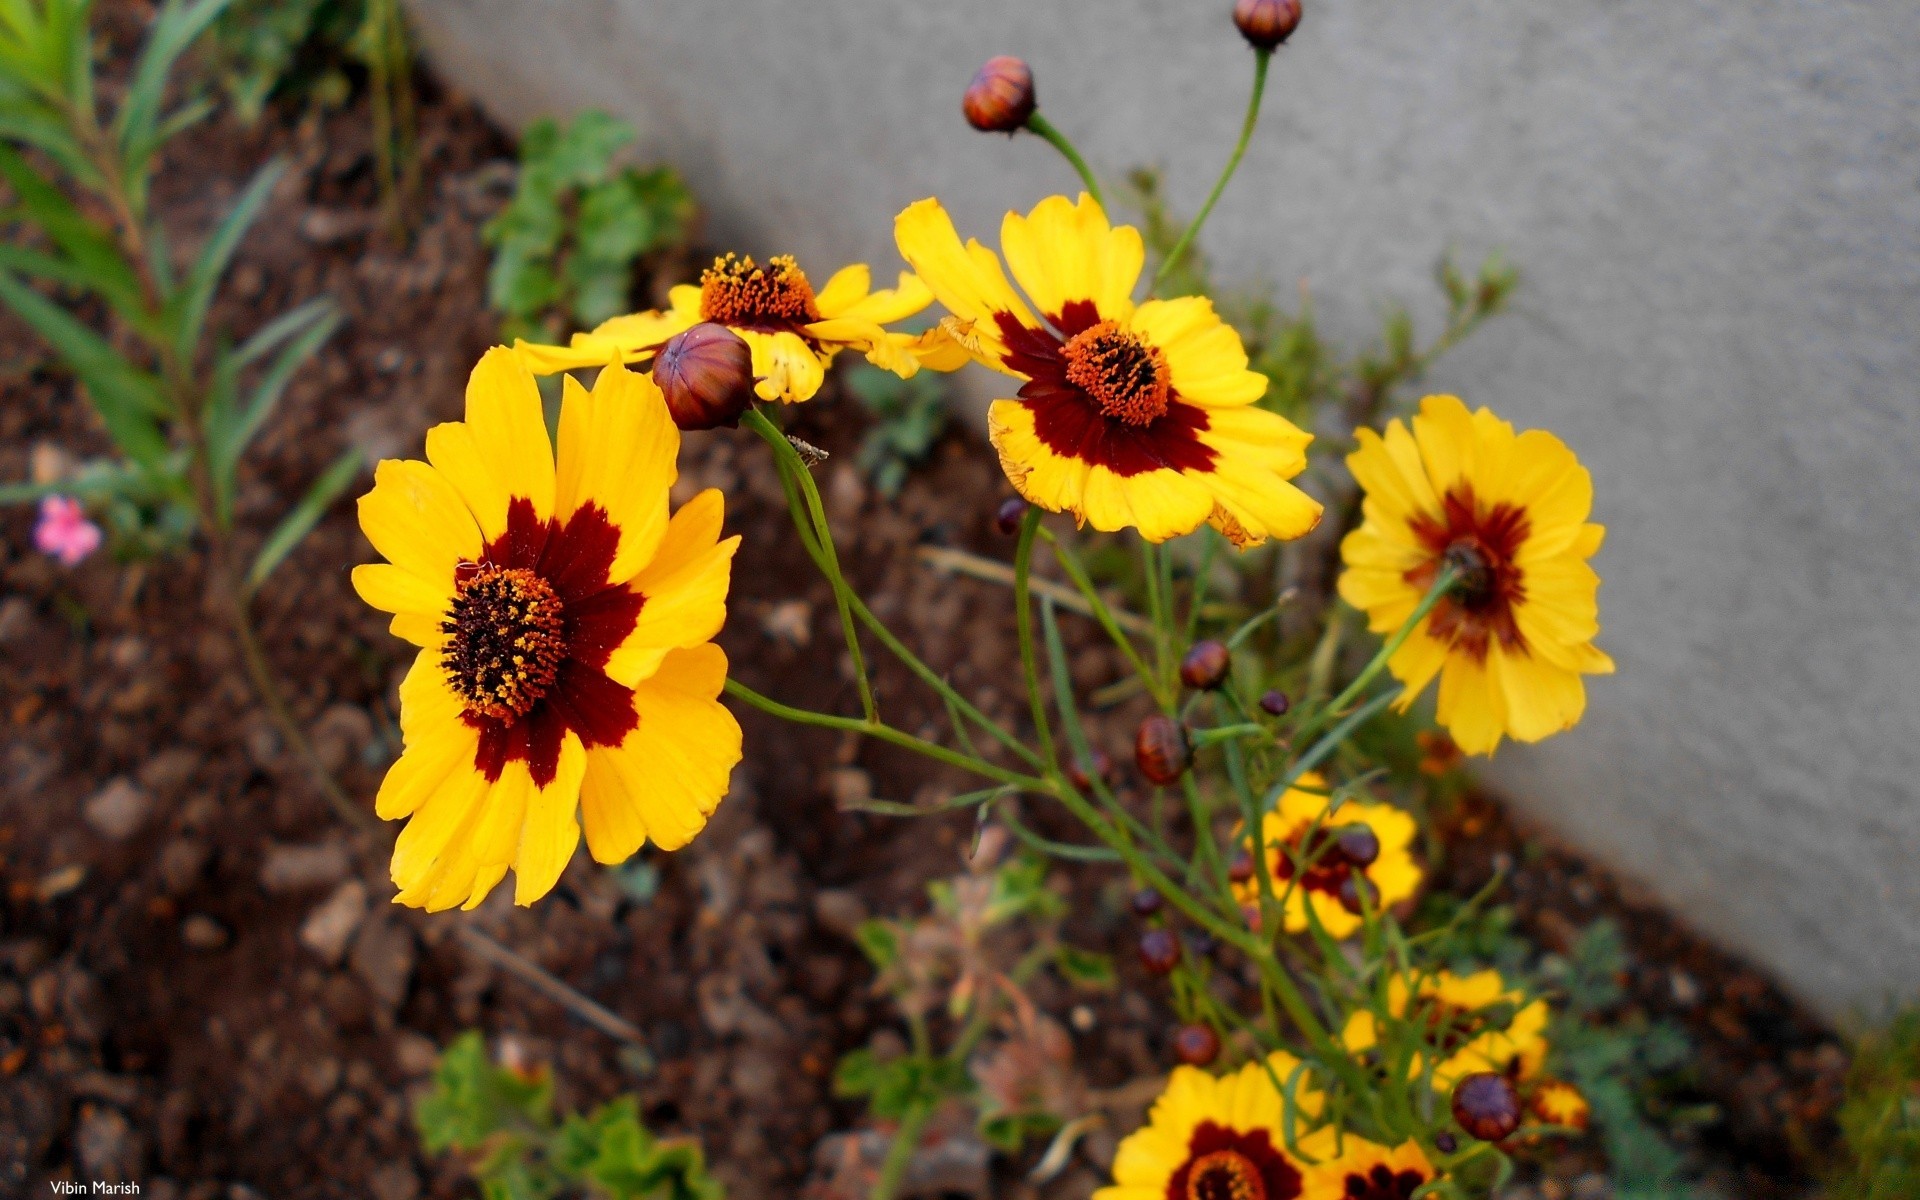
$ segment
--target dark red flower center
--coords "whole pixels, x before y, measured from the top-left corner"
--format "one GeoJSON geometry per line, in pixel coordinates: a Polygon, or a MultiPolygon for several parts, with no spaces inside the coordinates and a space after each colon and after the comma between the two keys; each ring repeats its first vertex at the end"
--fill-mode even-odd
{"type": "Polygon", "coordinates": [[[1211,471],[1217,453],[1198,436],[1211,426],[1206,410],[1180,398],[1162,351],[1101,317],[1093,302],[1076,299],[1046,318],[1051,327],[1029,328],[1008,313],[995,313],[996,328],[1007,349],[1006,366],[1029,378],[1019,391],[1020,402],[1033,414],[1035,436],[1051,451],[1129,477],[1160,469],[1211,471]]]}
{"type": "Polygon", "coordinates": [[[1408,583],[1424,591],[1431,587],[1443,569],[1450,567],[1460,573],[1457,584],[1433,609],[1428,622],[1432,635],[1475,657],[1484,659],[1492,638],[1513,649],[1523,649],[1525,644],[1513,614],[1526,595],[1523,574],[1515,559],[1531,530],[1527,512],[1506,503],[1480,506],[1470,484],[1463,483],[1445,493],[1440,520],[1421,514],[1411,522],[1411,529],[1432,558],[1404,575],[1408,583]]]}
{"type": "Polygon", "coordinates": [[[551,586],[533,571],[484,563],[463,565],[457,573],[456,593],[441,631],[448,635],[442,659],[453,690],[465,701],[468,710],[500,721],[525,715],[551,688],[566,650],[565,625],[561,604],[551,586]]]}
{"type": "Polygon", "coordinates": [[[1492,1023],[1488,1013],[1466,1009],[1435,997],[1424,997],[1419,1002],[1415,1020],[1425,1023],[1428,1038],[1445,1054],[1451,1054],[1463,1047],[1488,1029],[1492,1023]]]}
{"type": "Polygon", "coordinates": [[[1294,1200],[1303,1192],[1302,1174],[1271,1141],[1267,1130],[1236,1131],[1210,1120],[1198,1123],[1190,1138],[1187,1160],[1169,1177],[1165,1200],[1294,1200]]]}
{"type": "Polygon", "coordinates": [[[1410,1200],[1416,1190],[1427,1181],[1427,1176],[1419,1171],[1411,1169],[1396,1171],[1386,1164],[1377,1164],[1366,1171],[1346,1174],[1343,1195],[1350,1200],[1410,1200]]]}
{"type": "Polygon", "coordinates": [[[1135,426],[1149,425],[1165,414],[1171,393],[1164,353],[1112,321],[1103,321],[1071,337],[1062,348],[1066,378],[1093,399],[1104,416],[1135,426]]]}
{"type": "Polygon", "coordinates": [[[772,331],[790,330],[822,319],[810,281],[791,256],[775,256],[763,267],[757,265],[752,257],[727,254],[717,259],[701,276],[701,319],[733,327],[772,331]]]}
{"type": "Polygon", "coordinates": [[[451,686],[466,704],[463,719],[480,733],[474,766],[489,780],[497,780],[508,762],[524,761],[535,784],[544,787],[555,778],[566,733],[573,732],[585,747],[619,744],[640,721],[630,690],[603,673],[610,656],[634,630],[646,596],[608,579],[621,534],[598,504],[586,503],[565,519],[539,519],[530,501],[515,497],[509,504],[506,530],[485,547],[478,562],[462,564],[456,573],[456,594],[442,627],[449,636],[442,659],[451,686]]]}

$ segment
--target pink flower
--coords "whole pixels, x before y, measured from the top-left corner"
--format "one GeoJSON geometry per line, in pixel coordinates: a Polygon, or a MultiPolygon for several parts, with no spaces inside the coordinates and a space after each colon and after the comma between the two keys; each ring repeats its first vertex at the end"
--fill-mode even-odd
{"type": "Polygon", "coordinates": [[[51,494],[43,498],[34,537],[37,548],[70,568],[76,565],[101,546],[102,530],[87,518],[80,503],[73,498],[51,494]]]}

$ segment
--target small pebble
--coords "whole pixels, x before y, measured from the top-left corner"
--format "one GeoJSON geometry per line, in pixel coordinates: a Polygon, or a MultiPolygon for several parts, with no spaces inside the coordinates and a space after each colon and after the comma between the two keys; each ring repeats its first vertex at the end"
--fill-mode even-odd
{"type": "Polygon", "coordinates": [[[188,916],[181,924],[181,938],[188,947],[198,950],[209,951],[221,949],[229,940],[228,932],[221,924],[209,916],[197,913],[188,916]]]}

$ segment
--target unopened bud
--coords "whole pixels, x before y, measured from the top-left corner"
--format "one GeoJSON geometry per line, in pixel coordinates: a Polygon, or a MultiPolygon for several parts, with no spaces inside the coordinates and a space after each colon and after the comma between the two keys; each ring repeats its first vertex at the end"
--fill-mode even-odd
{"type": "Polygon", "coordinates": [[[755,398],[751,351],[744,339],[723,325],[701,322],[668,340],[655,357],[652,376],[664,395],[673,421],[683,430],[702,430],[736,425],[740,416],[751,406],[755,398]]]}
{"type": "Polygon", "coordinates": [[[1372,827],[1363,823],[1344,827],[1337,831],[1335,838],[1335,846],[1340,854],[1354,866],[1364,868],[1377,860],[1380,852],[1380,842],[1372,827]]]}
{"type": "Polygon", "coordinates": [[[1231,665],[1231,655],[1224,643],[1213,639],[1206,639],[1193,645],[1182,659],[1180,666],[1180,678],[1187,687],[1202,690],[1210,690],[1218,687],[1225,679],[1231,665]]]}
{"type": "Polygon", "coordinates": [[[1089,760],[1084,766],[1078,761],[1069,764],[1066,773],[1069,781],[1076,789],[1084,792],[1091,788],[1096,778],[1103,782],[1111,782],[1113,768],[1112,760],[1102,749],[1090,748],[1089,760]]]}
{"type": "Polygon", "coordinates": [[[1190,749],[1184,729],[1176,720],[1163,714],[1154,714],[1143,720],[1137,730],[1135,746],[1136,765],[1142,774],[1154,784],[1165,786],[1177,781],[1190,765],[1190,749]]]}
{"type": "Polygon", "coordinates": [[[979,131],[1013,133],[1023,127],[1037,107],[1032,72],[1024,61],[1016,57],[1003,55],[990,58],[976,73],[966,90],[963,100],[963,112],[968,123],[979,131]]]}
{"type": "Polygon", "coordinates": [[[1015,497],[1004,501],[996,511],[995,522],[1001,533],[1011,536],[1017,533],[1029,507],[1025,500],[1015,497]]]}
{"type": "Polygon", "coordinates": [[[1146,930],[1141,936],[1138,945],[1138,954],[1143,967],[1151,974],[1164,975],[1173,970],[1180,957],[1180,946],[1178,938],[1169,930],[1162,928],[1146,930]]]}
{"type": "Polygon", "coordinates": [[[1434,1141],[1435,1148],[1444,1154],[1452,1154],[1458,1149],[1458,1141],[1451,1133],[1443,1131],[1435,1136],[1434,1141]]]}
{"type": "Polygon", "coordinates": [[[1278,717],[1287,713],[1290,708],[1290,700],[1286,693],[1277,689],[1265,692],[1260,698],[1258,703],[1262,710],[1272,716],[1278,717]]]}
{"type": "Polygon", "coordinates": [[[1216,947],[1216,939],[1207,930],[1196,928],[1187,928],[1182,930],[1181,939],[1189,956],[1198,959],[1208,958],[1216,947]]]}
{"type": "Polygon", "coordinates": [[[1221,1040],[1216,1030],[1210,1024],[1194,1023],[1181,1025],[1176,1031],[1173,1040],[1173,1048],[1176,1055],[1183,1064],[1198,1067],[1204,1067],[1212,1063],[1218,1057],[1221,1047],[1221,1040]]]}
{"type": "Polygon", "coordinates": [[[1130,907],[1136,916],[1143,918],[1151,917],[1160,911],[1163,906],[1163,900],[1160,893],[1150,888],[1142,888],[1133,892],[1129,900],[1130,907]]]}
{"type": "Polygon", "coordinates": [[[1271,51],[1286,41],[1299,25],[1302,14],[1301,0],[1237,0],[1233,10],[1233,23],[1249,43],[1257,49],[1271,51]]]}
{"type": "Polygon", "coordinates": [[[1227,874],[1230,881],[1237,884],[1243,884],[1251,880],[1255,873],[1255,864],[1251,853],[1244,848],[1235,853],[1227,868],[1227,874]]]}
{"type": "Polygon", "coordinates": [[[1451,1107],[1454,1118],[1469,1135],[1484,1141],[1497,1142],[1512,1134],[1520,1125],[1521,1113],[1519,1099],[1512,1083],[1500,1074],[1481,1072],[1467,1075],[1458,1082],[1452,1094],[1451,1107]]]}
{"type": "Polygon", "coordinates": [[[1339,904],[1352,915],[1362,915],[1367,907],[1378,908],[1380,893],[1378,887],[1371,879],[1357,871],[1352,871],[1342,880],[1338,893],[1339,904]]]}

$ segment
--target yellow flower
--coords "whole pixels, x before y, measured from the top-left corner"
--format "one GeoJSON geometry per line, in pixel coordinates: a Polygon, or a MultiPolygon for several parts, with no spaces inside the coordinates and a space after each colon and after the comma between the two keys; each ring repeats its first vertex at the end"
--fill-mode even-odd
{"type": "Polygon", "coordinates": [[[871,361],[906,378],[916,373],[923,359],[950,370],[966,359],[944,336],[918,336],[883,328],[922,311],[933,300],[928,288],[910,273],[902,273],[896,289],[872,291],[869,267],[855,263],[834,274],[818,294],[792,256],[776,256],[760,267],[751,257],[720,256],[703,274],[699,285],[675,286],[669,293],[670,307],[612,318],[590,332],[575,334],[567,348],[519,341],[515,348],[538,374],[647,359],[671,337],[703,321],[724,325],[746,341],[751,351],[757,394],[763,399],[793,403],[811,399],[821,387],[826,369],[843,347],[860,351],[871,361]]]}
{"type": "Polygon", "coordinates": [[[387,562],[357,566],[352,581],[363,600],[393,615],[392,632],[422,648],[400,688],[404,753],[387,773],[375,805],[380,818],[410,818],[396,842],[390,870],[400,902],[433,910],[478,905],[512,867],[516,904],[530,904],[552,888],[577,846],[583,821],[590,854],[599,862],[622,862],[649,839],[666,850],[683,846],[706,824],[741,756],[741,729],[717,699],[728,671],[724,653],[709,640],[722,628],[736,538],[719,539],[724,507],[718,490],[705,491],[668,518],[680,436],[651,380],[616,366],[603,372],[591,393],[566,380],[555,461],[534,378],[514,352],[498,347],[484,355],[468,383],[465,421],[437,425],[425,437],[428,462],[384,460],[359,508],[362,529],[387,562]]]}
{"type": "Polygon", "coordinates": [[[1548,1124],[1584,1131],[1588,1128],[1591,1114],[1589,1103],[1581,1092],[1571,1084],[1555,1079],[1543,1079],[1536,1085],[1527,1101],[1528,1111],[1539,1120],[1548,1124]]]}
{"type": "Polygon", "coordinates": [[[1305,1137],[1307,1119],[1320,1113],[1325,1096],[1310,1086],[1297,1058],[1277,1051],[1263,1064],[1255,1061],[1220,1079],[1194,1067],[1177,1067],[1149,1113],[1149,1123],[1122,1140],[1113,1165],[1114,1183],[1096,1192],[1092,1200],[1156,1200],[1225,1197],[1235,1200],[1293,1200],[1301,1195],[1305,1165],[1286,1151],[1283,1089],[1293,1089],[1297,1136],[1305,1137]]]}
{"type": "Polygon", "coordinates": [[[1445,565],[1466,572],[1453,593],[1438,604],[1389,661],[1391,672],[1403,682],[1402,709],[1439,673],[1438,717],[1464,752],[1490,755],[1504,735],[1531,743],[1576,724],[1586,707],[1582,675],[1612,673],[1613,660],[1596,648],[1598,577],[1586,561],[1601,547],[1604,527],[1586,523],[1592,500],[1591,476],[1559,438],[1538,429],[1519,434],[1485,408],[1472,413],[1454,396],[1429,396],[1410,425],[1395,419],[1382,436],[1363,429],[1348,464],[1365,493],[1363,524],[1341,544],[1346,568],[1338,588],[1344,600],[1367,613],[1372,630],[1389,634],[1408,619],[1445,565]]]}
{"type": "MultiPolygon", "coordinates": [[[[1388,981],[1388,1010],[1394,1018],[1418,1025],[1423,1040],[1443,1056],[1431,1075],[1434,1089],[1447,1093],[1463,1075],[1481,1072],[1501,1073],[1518,1082],[1538,1075],[1549,1049],[1545,1036],[1549,1015],[1545,999],[1528,1000],[1522,991],[1508,988],[1498,971],[1490,969],[1463,976],[1444,970],[1412,977],[1402,972],[1388,981]]],[[[1343,1031],[1343,1043],[1352,1051],[1360,1054],[1377,1046],[1380,1039],[1374,1013],[1362,1010],[1351,1015],[1343,1031]]],[[[1424,1056],[1414,1054],[1408,1075],[1417,1076],[1424,1068],[1424,1056]]]]}
{"type": "Polygon", "coordinates": [[[963,245],[948,214],[934,198],[916,202],[895,219],[899,251],[953,316],[941,327],[980,362],[1022,381],[1017,398],[996,400],[989,411],[989,436],[1011,481],[1027,501],[1106,531],[1132,527],[1156,543],[1210,522],[1238,546],[1300,536],[1317,524],[1322,506],[1287,481],[1304,469],[1310,435],[1254,404],[1266,391],[1267,379],[1250,369],[1238,333],[1221,321],[1205,297],[1133,302],[1144,259],[1143,239],[1133,227],[1111,227],[1101,208],[1084,193],[1076,204],[1059,195],[1044,200],[1025,216],[1008,212],[1000,230],[1005,262],[1027,297],[1016,294],[994,252],[972,240],[963,245]]]}
{"type": "Polygon", "coordinates": [[[1410,1200],[1417,1189],[1437,1178],[1440,1174],[1416,1142],[1410,1140],[1391,1148],[1349,1134],[1341,1136],[1330,1128],[1320,1131],[1301,1148],[1319,1162],[1308,1171],[1302,1200],[1410,1200]]]}
{"type": "MultiPolygon", "coordinates": [[[[1410,851],[1417,827],[1411,815],[1389,805],[1348,800],[1329,817],[1325,815],[1331,799],[1325,779],[1310,771],[1283,794],[1278,805],[1262,819],[1274,892],[1284,899],[1286,931],[1294,934],[1309,929],[1308,906],[1333,938],[1345,938],[1360,929],[1363,920],[1342,902],[1342,892],[1357,890],[1350,881],[1357,871],[1376,888],[1375,908],[1385,908],[1413,896],[1423,876],[1410,851]],[[1378,855],[1361,867],[1337,843],[1340,829],[1363,825],[1372,832],[1378,855]],[[1295,881],[1293,854],[1308,862],[1308,869],[1295,881]]],[[[1241,905],[1258,905],[1260,897],[1258,878],[1233,885],[1241,905]]]]}

